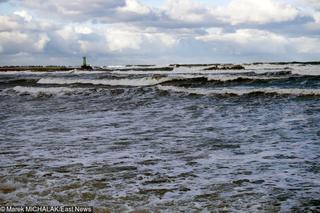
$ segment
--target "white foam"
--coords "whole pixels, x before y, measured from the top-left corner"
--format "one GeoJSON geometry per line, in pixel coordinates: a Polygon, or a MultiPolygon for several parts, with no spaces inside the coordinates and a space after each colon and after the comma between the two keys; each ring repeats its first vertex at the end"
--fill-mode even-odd
{"type": "Polygon", "coordinates": [[[148,86],[155,85],[171,80],[170,78],[157,78],[147,77],[149,78],[131,79],[77,79],[57,78],[43,78],[41,79],[36,83],[41,84],[56,84],[60,85],[77,84],[85,84],[100,85],[121,86],[148,86]]]}
{"type": "Polygon", "coordinates": [[[109,65],[105,67],[109,68],[125,68],[125,66],[123,65],[109,65]]]}
{"type": "Polygon", "coordinates": [[[126,75],[130,74],[131,75],[139,75],[154,74],[169,74],[173,72],[171,71],[156,71],[158,70],[150,71],[139,71],[135,70],[125,71],[126,70],[121,71],[117,70],[118,71],[112,71],[111,73],[115,74],[119,74],[122,75],[120,74],[126,75]]]}
{"type": "Polygon", "coordinates": [[[247,70],[207,70],[209,71],[202,70],[199,68],[188,68],[182,67],[184,68],[176,68],[172,71],[163,71],[159,70],[149,71],[140,71],[136,70],[124,71],[113,71],[110,73],[117,74],[122,74],[126,75],[130,74],[135,75],[157,74],[164,74],[168,75],[173,74],[201,74],[205,75],[212,74],[222,74],[226,73],[235,74],[247,73],[249,71],[247,70]]]}
{"type": "Polygon", "coordinates": [[[17,93],[20,94],[25,94],[34,96],[45,95],[62,95],[71,94],[78,91],[79,92],[84,89],[80,89],[61,87],[29,87],[17,86],[12,89],[12,90],[17,93]]]}
{"type": "Polygon", "coordinates": [[[272,94],[274,93],[284,95],[295,95],[299,96],[308,95],[320,95],[320,89],[290,89],[272,88],[250,89],[228,89],[222,88],[224,89],[214,89],[192,88],[186,88],[174,86],[163,86],[159,85],[157,88],[164,91],[171,91],[175,92],[191,94],[204,95],[237,95],[239,96],[248,94],[253,93],[259,93],[272,94]]]}
{"type": "Polygon", "coordinates": [[[300,66],[295,68],[292,72],[294,74],[304,75],[308,75],[319,76],[320,74],[320,65],[310,65],[306,66],[300,66]]]}
{"type": "Polygon", "coordinates": [[[261,64],[257,65],[247,65],[245,66],[247,70],[252,70],[257,73],[265,73],[279,71],[290,71],[293,73],[291,74],[308,75],[320,75],[320,65],[307,65],[291,64],[282,65],[270,64],[261,64]],[[286,69],[289,68],[289,70],[286,69]]]}

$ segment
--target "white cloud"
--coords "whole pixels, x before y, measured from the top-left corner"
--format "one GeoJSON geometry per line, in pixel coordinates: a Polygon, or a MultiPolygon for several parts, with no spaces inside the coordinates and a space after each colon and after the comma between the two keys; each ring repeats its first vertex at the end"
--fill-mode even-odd
{"type": "Polygon", "coordinates": [[[292,21],[298,16],[299,12],[294,6],[284,3],[279,0],[231,0],[228,4],[221,6],[216,6],[200,3],[193,0],[166,0],[163,10],[171,19],[183,22],[204,24],[213,26],[218,24],[227,23],[234,25],[243,24],[265,24],[275,22],[281,22],[292,21]]]}
{"type": "Polygon", "coordinates": [[[51,20],[41,19],[33,20],[35,19],[29,19],[27,20],[19,15],[13,14],[11,15],[0,16],[0,32],[9,31],[43,31],[50,30],[53,26],[54,25],[51,20]]]}
{"type": "Polygon", "coordinates": [[[41,35],[40,33],[38,40],[34,45],[36,50],[40,52],[43,50],[46,45],[50,40],[50,39],[47,34],[43,33],[41,35]]]}
{"type": "Polygon", "coordinates": [[[110,51],[123,51],[127,49],[140,50],[146,48],[151,48],[157,46],[162,46],[170,48],[177,44],[178,40],[172,35],[156,31],[153,29],[142,29],[134,27],[124,26],[115,26],[112,28],[108,28],[105,34],[106,36],[107,46],[110,51]]]}
{"type": "Polygon", "coordinates": [[[93,33],[93,29],[92,28],[88,26],[71,25],[67,25],[62,28],[63,29],[58,29],[56,32],[62,39],[67,40],[75,40],[79,39],[79,35],[88,35],[93,33]]]}
{"type": "Polygon", "coordinates": [[[33,17],[26,11],[24,10],[20,10],[22,11],[17,11],[13,13],[16,15],[22,17],[25,21],[30,22],[31,21],[33,17]]]}
{"type": "Polygon", "coordinates": [[[320,1],[318,0],[301,0],[305,3],[308,4],[315,9],[318,9],[319,11],[320,7],[320,1]]]}
{"type": "Polygon", "coordinates": [[[220,42],[237,48],[237,51],[264,52],[267,53],[277,53],[286,51],[286,47],[288,43],[287,39],[283,36],[270,32],[261,30],[251,29],[240,29],[235,32],[223,34],[222,32],[219,32],[202,36],[198,36],[197,39],[206,42],[220,42]]]}
{"type": "Polygon", "coordinates": [[[163,9],[168,16],[173,19],[178,21],[195,23],[200,22],[207,21],[206,19],[212,16],[211,18],[213,18],[212,14],[210,12],[210,7],[208,7],[204,4],[199,3],[192,0],[166,0],[165,4],[163,8],[163,9]]]}
{"type": "Polygon", "coordinates": [[[222,6],[215,6],[210,4],[200,3],[195,0],[166,0],[162,8],[151,8],[139,2],[139,0],[93,0],[89,2],[82,0],[67,1],[63,0],[48,0],[44,2],[41,0],[25,0],[23,4],[28,6],[33,10],[48,14],[54,14],[63,19],[70,21],[78,21],[85,22],[94,20],[106,23],[125,22],[138,22],[148,25],[153,24],[158,26],[163,25],[178,26],[179,24],[188,23],[214,27],[218,24],[230,24],[234,25],[241,24],[265,24],[275,22],[281,22],[292,21],[299,15],[299,11],[292,5],[282,2],[285,0],[231,0],[229,3],[222,6]]]}
{"type": "Polygon", "coordinates": [[[159,31],[157,28],[146,28],[134,26],[126,24],[111,24],[107,25],[101,24],[97,25],[89,24],[85,24],[81,27],[71,24],[73,25],[67,25],[62,28],[55,31],[54,35],[56,36],[55,41],[55,47],[71,53],[82,52],[88,52],[101,54],[105,54],[116,53],[114,54],[124,53],[127,51],[134,51],[136,52],[148,50],[153,51],[153,47],[164,49],[167,48],[171,48],[178,43],[178,39],[173,35],[159,31]]]}
{"type": "Polygon", "coordinates": [[[303,11],[306,16],[309,16],[313,18],[313,21],[306,24],[307,29],[312,31],[316,31],[320,29],[320,1],[316,0],[300,0],[303,6],[303,11]]]}
{"type": "Polygon", "coordinates": [[[306,54],[313,54],[320,53],[319,47],[320,45],[320,38],[305,37],[307,36],[297,37],[289,37],[271,32],[263,30],[249,29],[240,29],[233,33],[225,33],[217,31],[216,33],[212,33],[203,36],[199,36],[195,39],[205,42],[210,43],[214,46],[218,47],[228,47],[231,51],[239,53],[256,53],[283,54],[297,53],[306,54]]]}
{"type": "Polygon", "coordinates": [[[72,26],[67,26],[63,27],[63,28],[56,31],[56,32],[62,39],[67,40],[76,39],[76,35],[75,30],[72,26]]]}
{"type": "Polygon", "coordinates": [[[126,49],[140,49],[141,45],[143,41],[142,39],[142,35],[136,32],[130,30],[122,29],[108,29],[106,33],[107,46],[110,51],[122,51],[126,49]]]}
{"type": "Polygon", "coordinates": [[[314,18],[316,23],[320,24],[320,12],[318,12],[314,14],[314,18]]]}
{"type": "Polygon", "coordinates": [[[53,32],[53,40],[54,46],[52,47],[65,54],[70,54],[74,55],[82,53],[88,53],[89,51],[93,54],[98,53],[104,54],[107,52],[105,46],[105,42],[95,39],[98,38],[102,36],[97,34],[101,29],[95,29],[91,26],[84,24],[81,26],[72,24],[70,25],[66,25],[59,29],[58,29],[53,32]],[[91,39],[92,35],[95,38],[91,39]]]}
{"type": "Polygon", "coordinates": [[[18,44],[18,43],[22,44],[28,41],[28,35],[24,33],[18,32],[1,32],[0,35],[0,40],[3,46],[9,43],[14,43],[18,44]]]}
{"type": "Polygon", "coordinates": [[[298,10],[291,5],[280,2],[282,1],[270,0],[233,0],[225,7],[221,7],[217,9],[217,12],[223,20],[227,21],[234,25],[244,23],[251,23],[264,24],[274,22],[281,22],[294,20],[298,14],[298,10]]]}
{"type": "Polygon", "coordinates": [[[178,40],[174,37],[171,35],[160,33],[161,34],[157,34],[155,37],[156,41],[159,37],[160,40],[165,46],[170,47],[171,47],[177,44],[178,42],[178,40]]]}
{"type": "Polygon", "coordinates": [[[123,12],[130,12],[143,15],[149,14],[151,11],[147,6],[143,5],[136,0],[126,0],[126,2],[125,6],[118,8],[118,11],[123,12]]]}
{"type": "Polygon", "coordinates": [[[0,16],[0,32],[3,31],[8,31],[16,29],[20,28],[19,27],[19,23],[12,18],[13,17],[5,16],[0,16]]]}
{"type": "Polygon", "coordinates": [[[81,34],[86,34],[84,35],[92,34],[93,32],[93,31],[90,27],[84,26],[75,26],[74,29],[75,32],[81,34]]]}
{"type": "Polygon", "coordinates": [[[24,33],[16,31],[14,32],[0,32],[0,46],[2,46],[3,50],[3,52],[5,52],[9,54],[14,54],[22,52],[30,52],[28,53],[42,52],[44,49],[46,45],[49,40],[48,36],[45,34],[41,34],[37,36],[38,35],[24,33]]]}

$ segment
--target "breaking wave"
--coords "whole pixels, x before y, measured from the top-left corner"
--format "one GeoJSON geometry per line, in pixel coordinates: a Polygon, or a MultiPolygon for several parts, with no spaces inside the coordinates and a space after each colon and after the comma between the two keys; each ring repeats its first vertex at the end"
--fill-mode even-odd
{"type": "Polygon", "coordinates": [[[80,84],[86,84],[99,85],[120,86],[147,86],[156,85],[169,80],[171,79],[167,78],[158,78],[146,77],[148,78],[132,79],[77,79],[57,78],[43,78],[41,79],[36,83],[41,84],[54,84],[61,85],[80,84]]]}
{"type": "Polygon", "coordinates": [[[8,90],[6,90],[16,93],[20,95],[42,96],[52,96],[69,95],[82,92],[84,90],[80,88],[76,88],[58,87],[31,87],[17,86],[13,88],[8,90]]]}
{"type": "Polygon", "coordinates": [[[154,75],[150,77],[136,78],[129,79],[131,78],[96,79],[74,78],[42,78],[36,82],[39,84],[58,85],[85,84],[94,85],[122,86],[151,86],[155,85],[174,86],[190,86],[194,85],[215,84],[225,84],[229,83],[236,84],[243,84],[247,83],[251,84],[270,83],[277,83],[296,84],[303,85],[318,84],[319,80],[319,76],[301,76],[297,75],[281,76],[272,76],[274,75],[269,76],[261,75],[257,76],[245,75],[220,75],[198,76],[193,76],[189,75],[181,76],[154,75]]]}
{"type": "Polygon", "coordinates": [[[320,89],[291,89],[275,88],[271,88],[249,89],[224,89],[226,88],[220,89],[215,89],[193,88],[188,88],[172,86],[162,86],[160,85],[156,87],[159,89],[159,90],[173,92],[190,94],[199,95],[233,95],[238,96],[256,94],[256,95],[261,94],[268,94],[283,95],[304,96],[320,96],[320,89]]]}
{"type": "Polygon", "coordinates": [[[222,84],[226,86],[229,84],[235,85],[235,84],[239,85],[243,84],[258,85],[267,83],[267,85],[271,83],[277,85],[277,84],[296,85],[305,85],[303,86],[317,85],[319,82],[319,76],[301,76],[297,75],[285,76],[261,76],[231,75],[212,75],[208,76],[205,76],[189,78],[172,78],[170,81],[164,82],[160,85],[169,86],[186,86],[216,84],[222,84]]]}
{"type": "Polygon", "coordinates": [[[208,77],[208,81],[212,81],[229,82],[235,82],[239,81],[240,82],[244,81],[248,81],[263,80],[261,81],[267,80],[265,81],[272,80],[282,79],[286,77],[276,77],[258,76],[230,76],[222,75],[220,76],[210,76],[208,77]]]}

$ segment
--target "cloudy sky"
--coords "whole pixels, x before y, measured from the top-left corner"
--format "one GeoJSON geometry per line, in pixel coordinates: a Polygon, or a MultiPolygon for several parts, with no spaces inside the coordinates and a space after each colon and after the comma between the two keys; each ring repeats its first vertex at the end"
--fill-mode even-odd
{"type": "Polygon", "coordinates": [[[320,0],[89,0],[0,0],[0,65],[56,64],[60,65],[64,64],[71,65],[80,63],[82,55],[87,55],[91,63],[96,65],[141,63],[145,64],[237,62],[299,60],[320,60],[320,0]]]}

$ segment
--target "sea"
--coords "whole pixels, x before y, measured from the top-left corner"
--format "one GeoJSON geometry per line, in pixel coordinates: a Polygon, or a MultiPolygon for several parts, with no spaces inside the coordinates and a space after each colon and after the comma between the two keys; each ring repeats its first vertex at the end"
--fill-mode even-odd
{"type": "Polygon", "coordinates": [[[205,70],[206,65],[175,66],[172,71],[163,70],[161,66],[152,66],[152,70],[141,66],[111,66],[106,70],[76,70],[56,72],[9,71],[0,73],[0,206],[42,205],[57,206],[90,206],[105,212],[320,212],[320,65],[290,63],[286,64],[244,64],[245,70],[205,70]]]}

